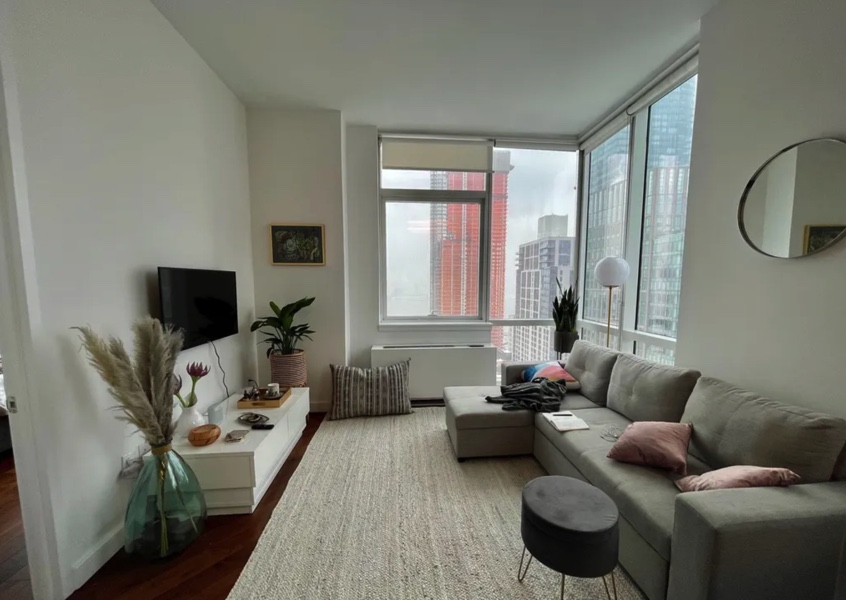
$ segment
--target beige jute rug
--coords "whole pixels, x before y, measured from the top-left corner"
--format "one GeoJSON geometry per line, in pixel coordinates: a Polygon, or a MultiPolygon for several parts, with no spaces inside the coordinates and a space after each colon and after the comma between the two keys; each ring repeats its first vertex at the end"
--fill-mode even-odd
{"type": "MultiPolygon", "coordinates": [[[[443,408],[425,408],[408,415],[323,422],[282,497],[241,576],[228,597],[232,600],[262,599],[335,600],[557,600],[561,576],[534,561],[523,584],[516,579],[522,548],[520,529],[521,490],[525,483],[546,473],[532,457],[477,459],[457,463],[448,441],[443,408]]],[[[567,579],[567,599],[598,600],[606,598],[602,580],[567,579]]],[[[620,600],[643,600],[641,595],[619,567],[615,573],[620,600]]]]}

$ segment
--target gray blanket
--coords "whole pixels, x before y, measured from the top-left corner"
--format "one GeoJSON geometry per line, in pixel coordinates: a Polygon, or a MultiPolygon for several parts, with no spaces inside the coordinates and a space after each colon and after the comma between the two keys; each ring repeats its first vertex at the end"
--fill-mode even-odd
{"type": "Polygon", "coordinates": [[[536,412],[554,412],[560,409],[560,404],[566,393],[566,387],[564,381],[551,381],[545,378],[537,378],[529,382],[517,383],[500,387],[502,396],[496,397],[486,396],[487,402],[502,404],[503,410],[532,410],[536,412]]]}

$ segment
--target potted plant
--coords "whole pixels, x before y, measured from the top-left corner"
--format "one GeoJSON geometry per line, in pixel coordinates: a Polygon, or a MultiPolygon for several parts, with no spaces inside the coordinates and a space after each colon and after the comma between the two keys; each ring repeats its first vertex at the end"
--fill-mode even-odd
{"type": "Polygon", "coordinates": [[[259,330],[267,337],[259,343],[268,343],[267,355],[271,364],[271,381],[283,387],[301,387],[307,385],[307,376],[305,351],[296,347],[304,339],[312,339],[310,335],[314,333],[307,324],[294,324],[294,317],[300,310],[311,305],[316,298],[305,298],[280,308],[273,302],[268,303],[274,315],[256,320],[251,327],[252,332],[259,330]]]}
{"type": "Polygon", "coordinates": [[[558,353],[568,353],[579,338],[576,327],[579,301],[572,286],[563,291],[559,278],[555,278],[560,294],[553,299],[553,318],[556,329],[554,333],[554,350],[558,353]]]}

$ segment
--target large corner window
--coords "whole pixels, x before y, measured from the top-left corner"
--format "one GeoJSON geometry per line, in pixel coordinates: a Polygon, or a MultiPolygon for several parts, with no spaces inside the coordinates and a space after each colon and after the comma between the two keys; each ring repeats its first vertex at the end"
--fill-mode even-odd
{"type": "Polygon", "coordinates": [[[536,361],[554,357],[551,306],[559,280],[564,288],[576,284],[578,251],[577,230],[579,155],[575,148],[544,148],[499,144],[494,139],[476,143],[384,138],[382,144],[381,196],[383,227],[382,323],[411,322],[434,324],[476,320],[492,324],[492,342],[498,349],[499,360],[536,361]]]}
{"type": "Polygon", "coordinates": [[[596,262],[608,255],[626,258],[633,271],[624,289],[615,289],[612,298],[612,346],[664,364],[674,364],[678,324],[688,185],[696,96],[697,76],[693,75],[651,103],[638,109],[626,125],[585,154],[586,183],[583,198],[587,216],[583,225],[585,251],[581,324],[582,337],[604,345],[608,307],[608,290],[596,282],[593,273],[596,262]]]}

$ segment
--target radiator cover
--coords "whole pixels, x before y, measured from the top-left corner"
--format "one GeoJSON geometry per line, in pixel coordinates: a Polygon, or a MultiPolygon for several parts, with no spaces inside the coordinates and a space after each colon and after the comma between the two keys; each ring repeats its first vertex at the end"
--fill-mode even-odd
{"type": "Polygon", "coordinates": [[[489,344],[475,345],[395,345],[371,346],[371,363],[373,367],[386,366],[411,358],[409,378],[409,397],[414,400],[443,398],[443,387],[456,386],[496,386],[496,370],[497,348],[489,344]]]}

